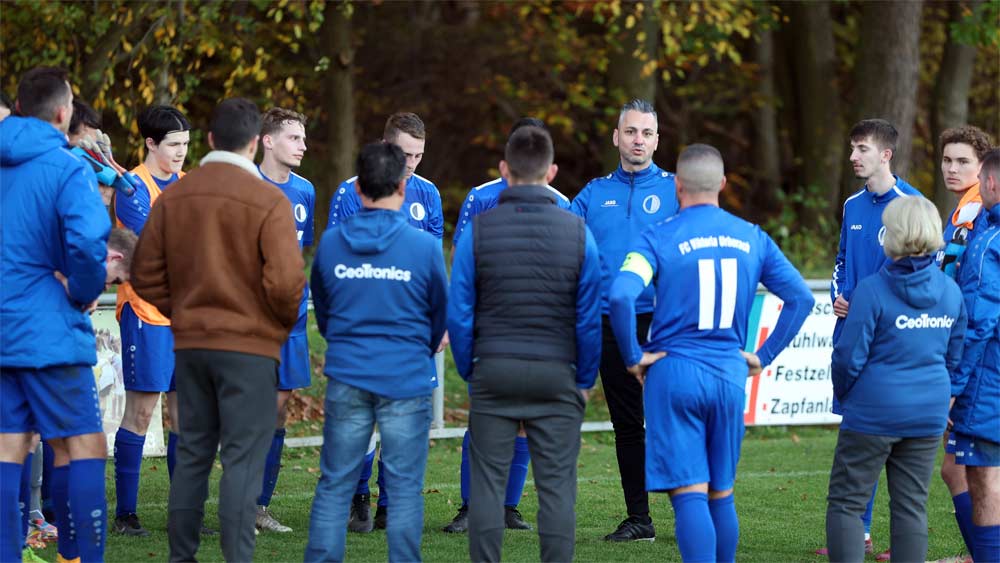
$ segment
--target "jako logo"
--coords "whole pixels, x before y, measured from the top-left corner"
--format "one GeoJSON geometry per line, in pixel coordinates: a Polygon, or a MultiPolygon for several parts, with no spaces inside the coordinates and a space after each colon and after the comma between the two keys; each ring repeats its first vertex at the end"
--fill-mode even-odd
{"type": "Polygon", "coordinates": [[[649,214],[655,214],[660,208],[661,203],[659,197],[655,195],[648,195],[643,201],[642,207],[645,212],[649,214]]]}
{"type": "Polygon", "coordinates": [[[422,221],[426,217],[426,213],[425,209],[422,204],[418,202],[415,202],[410,205],[409,211],[412,218],[417,221],[422,221]]]}
{"type": "Polygon", "coordinates": [[[359,267],[350,267],[343,264],[337,264],[334,269],[335,276],[340,279],[383,279],[395,281],[411,282],[411,271],[399,269],[394,266],[383,268],[377,268],[366,262],[359,267]]]}
{"type": "Polygon", "coordinates": [[[896,318],[895,325],[900,330],[910,329],[933,328],[951,328],[955,319],[947,316],[935,317],[930,317],[926,313],[917,318],[910,318],[905,315],[901,315],[896,318]]]}
{"type": "Polygon", "coordinates": [[[862,229],[862,225],[860,224],[852,224],[850,228],[850,230],[855,231],[861,231],[862,229]]]}
{"type": "Polygon", "coordinates": [[[605,200],[602,205],[602,207],[613,207],[618,206],[617,201],[613,199],[609,199],[611,200],[605,200]]]}

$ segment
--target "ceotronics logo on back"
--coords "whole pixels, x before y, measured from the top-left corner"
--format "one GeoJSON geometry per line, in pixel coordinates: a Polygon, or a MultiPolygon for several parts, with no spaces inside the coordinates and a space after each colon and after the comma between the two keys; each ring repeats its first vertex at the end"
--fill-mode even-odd
{"type": "Polygon", "coordinates": [[[947,315],[938,317],[931,317],[925,313],[916,318],[912,318],[905,315],[899,315],[895,321],[895,325],[899,330],[910,329],[935,328],[951,328],[955,320],[947,315]]]}
{"type": "Polygon", "coordinates": [[[382,279],[395,281],[410,282],[411,278],[411,271],[399,269],[394,266],[384,268],[374,267],[370,264],[366,263],[358,267],[350,267],[343,264],[337,264],[334,269],[335,276],[340,279],[382,279]]]}

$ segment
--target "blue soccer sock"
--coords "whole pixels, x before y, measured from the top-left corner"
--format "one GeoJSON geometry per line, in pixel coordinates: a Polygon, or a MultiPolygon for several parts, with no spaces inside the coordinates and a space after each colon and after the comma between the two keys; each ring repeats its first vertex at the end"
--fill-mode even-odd
{"type": "Polygon", "coordinates": [[[107,504],[105,494],[105,470],[106,460],[102,458],[92,459],[72,460],[69,466],[69,488],[70,508],[76,532],[77,547],[82,563],[104,561],[104,551],[107,521],[107,504]]]}
{"type": "Polygon", "coordinates": [[[977,562],[995,562],[1000,561],[1000,525],[990,526],[981,526],[973,525],[974,550],[973,554],[973,560],[977,562]]]}
{"type": "Polygon", "coordinates": [[[972,504],[971,497],[968,491],[956,495],[952,498],[955,511],[955,517],[968,553],[972,555],[974,541],[972,533],[973,526],[972,519],[972,504]]]}
{"type": "Polygon", "coordinates": [[[19,507],[19,500],[21,477],[23,470],[22,464],[7,462],[0,462],[0,536],[3,540],[0,544],[0,561],[20,561],[23,544],[25,536],[21,534],[21,517],[19,507]]]}
{"type": "Polygon", "coordinates": [[[375,455],[375,450],[374,448],[365,454],[362,466],[362,472],[360,476],[357,489],[355,494],[370,494],[370,490],[369,483],[372,473],[375,455]]]}
{"type": "Polygon", "coordinates": [[[516,507],[519,503],[525,484],[528,472],[528,466],[530,462],[530,456],[527,438],[518,436],[515,441],[515,446],[509,472],[504,504],[507,506],[516,507]]]}
{"type": "Polygon", "coordinates": [[[285,428],[280,428],[275,431],[269,451],[266,459],[262,487],[260,495],[257,500],[257,504],[261,506],[269,506],[273,494],[276,486],[281,466],[281,458],[286,432],[285,428]]]}
{"type": "Polygon", "coordinates": [[[460,477],[460,491],[462,502],[462,506],[467,506],[469,502],[470,488],[470,476],[471,474],[469,452],[470,448],[470,435],[468,429],[464,434],[461,454],[460,477]]]}
{"type": "Polygon", "coordinates": [[[675,535],[682,559],[686,563],[714,562],[716,558],[716,547],[717,541],[715,528],[708,504],[708,494],[695,492],[675,495],[671,499],[675,514],[675,535]]]}
{"type": "Polygon", "coordinates": [[[733,494],[729,496],[708,501],[709,509],[716,533],[716,561],[726,563],[734,563],[739,539],[739,522],[733,494]]]}
{"type": "Polygon", "coordinates": [[[115,481],[117,496],[116,516],[123,516],[136,512],[143,447],[146,438],[120,427],[116,435],[114,448],[115,458],[115,481]]]}
{"type": "Polygon", "coordinates": [[[872,519],[873,508],[878,487],[878,481],[877,479],[873,488],[871,496],[866,506],[866,509],[861,518],[863,523],[866,536],[866,538],[870,535],[872,519]]]}
{"type": "Polygon", "coordinates": [[[28,532],[29,518],[31,502],[31,472],[32,468],[33,454],[28,453],[22,467],[19,484],[19,496],[18,507],[20,511],[21,529],[21,536],[22,542],[26,540],[28,532]]]}
{"type": "Polygon", "coordinates": [[[167,459],[168,476],[171,481],[176,464],[176,450],[179,437],[177,433],[171,431],[168,435],[167,450],[166,461],[167,459]]]}
{"type": "Polygon", "coordinates": [[[58,530],[58,553],[65,559],[70,560],[80,557],[76,539],[75,530],[69,504],[69,490],[70,466],[54,467],[52,474],[51,492],[56,525],[58,530]]]}
{"type": "Polygon", "coordinates": [[[384,465],[380,455],[378,463],[378,475],[376,481],[379,490],[379,494],[377,502],[377,506],[380,507],[387,508],[389,504],[389,493],[385,485],[384,475],[385,475],[384,465]]]}
{"type": "Polygon", "coordinates": [[[43,512],[52,510],[52,504],[51,485],[54,462],[54,451],[46,441],[42,441],[43,447],[43,464],[41,492],[42,506],[43,512]]]}

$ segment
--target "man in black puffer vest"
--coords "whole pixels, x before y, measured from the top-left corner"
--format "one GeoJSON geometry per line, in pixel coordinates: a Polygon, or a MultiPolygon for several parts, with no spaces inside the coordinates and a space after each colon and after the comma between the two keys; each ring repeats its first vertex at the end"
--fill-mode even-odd
{"type": "Polygon", "coordinates": [[[576,465],[580,446],[580,430],[588,390],[595,382],[600,358],[601,340],[599,253],[592,234],[580,218],[558,208],[548,184],[556,175],[551,138],[546,130],[532,126],[519,128],[509,139],[499,169],[509,183],[496,208],[473,219],[471,236],[464,236],[454,252],[448,322],[453,354],[460,375],[470,383],[470,444],[471,482],[469,524],[470,558],[474,561],[500,561],[504,526],[502,506],[510,458],[519,424],[525,422],[539,502],[538,524],[542,561],[570,561],[573,557],[575,534],[576,465]]]}

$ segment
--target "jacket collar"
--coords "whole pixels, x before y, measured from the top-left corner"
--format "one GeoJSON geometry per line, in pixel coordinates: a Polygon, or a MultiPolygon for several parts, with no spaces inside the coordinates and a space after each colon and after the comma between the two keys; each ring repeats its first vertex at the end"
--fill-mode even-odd
{"type": "Polygon", "coordinates": [[[237,166],[258,178],[262,178],[261,174],[253,162],[246,158],[233,152],[217,150],[213,150],[206,155],[201,161],[201,165],[213,163],[223,163],[237,166]]]}
{"type": "Polygon", "coordinates": [[[501,192],[499,199],[499,203],[515,202],[532,203],[541,203],[556,204],[556,197],[549,188],[539,185],[517,185],[515,186],[509,186],[501,192]]]}
{"type": "Polygon", "coordinates": [[[987,211],[988,215],[988,220],[991,224],[1000,225],[1000,202],[987,211]]]}
{"type": "Polygon", "coordinates": [[[633,182],[637,184],[657,176],[661,173],[661,169],[652,161],[649,166],[642,170],[634,172],[625,171],[619,163],[619,166],[613,174],[615,178],[620,181],[627,182],[632,178],[633,182]]]}

